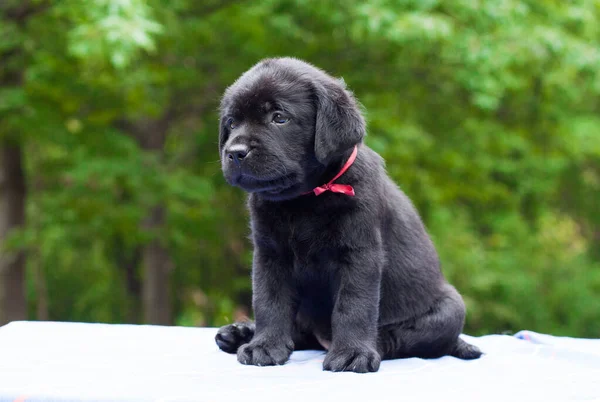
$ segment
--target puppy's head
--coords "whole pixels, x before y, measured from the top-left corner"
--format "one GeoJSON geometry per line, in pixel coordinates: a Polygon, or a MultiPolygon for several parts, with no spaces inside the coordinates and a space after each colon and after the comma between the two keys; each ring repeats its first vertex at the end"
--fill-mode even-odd
{"type": "Polygon", "coordinates": [[[219,150],[225,179],[231,184],[270,200],[282,200],[294,198],[323,183],[318,182],[320,176],[327,166],[338,161],[341,155],[363,140],[365,133],[365,122],[356,101],[343,83],[310,64],[292,58],[265,59],[246,72],[226,90],[221,103],[220,116],[219,150]]]}

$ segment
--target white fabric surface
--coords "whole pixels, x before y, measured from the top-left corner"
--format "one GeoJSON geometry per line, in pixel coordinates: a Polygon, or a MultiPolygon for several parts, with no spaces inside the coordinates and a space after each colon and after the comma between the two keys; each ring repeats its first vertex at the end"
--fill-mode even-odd
{"type": "Polygon", "coordinates": [[[479,360],[463,361],[450,357],[432,360],[410,359],[383,362],[379,372],[370,374],[322,372],[323,352],[309,351],[295,352],[287,364],[277,367],[253,367],[240,365],[234,356],[219,351],[214,341],[216,329],[171,327],[37,322],[15,322],[0,328],[0,401],[237,401],[241,402],[262,401],[395,401],[600,401],[600,340],[560,338],[523,331],[514,337],[495,335],[478,338],[464,337],[487,353],[479,360]]]}

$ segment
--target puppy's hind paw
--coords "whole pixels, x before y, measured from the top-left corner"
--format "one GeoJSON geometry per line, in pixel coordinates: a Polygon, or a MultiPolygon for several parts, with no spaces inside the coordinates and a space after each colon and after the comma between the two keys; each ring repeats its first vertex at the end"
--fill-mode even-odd
{"type": "Polygon", "coordinates": [[[236,353],[239,347],[250,342],[254,336],[255,328],[255,324],[252,322],[239,322],[233,324],[227,325],[220,328],[215,336],[215,340],[219,348],[223,351],[229,353],[236,353]]]}

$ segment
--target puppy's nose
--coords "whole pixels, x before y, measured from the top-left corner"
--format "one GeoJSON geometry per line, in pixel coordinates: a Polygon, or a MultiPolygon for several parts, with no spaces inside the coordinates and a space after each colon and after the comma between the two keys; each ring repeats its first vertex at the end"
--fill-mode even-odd
{"type": "Polygon", "coordinates": [[[237,165],[239,166],[244,158],[247,156],[250,151],[248,147],[244,145],[238,144],[233,146],[226,150],[226,157],[237,165]]]}

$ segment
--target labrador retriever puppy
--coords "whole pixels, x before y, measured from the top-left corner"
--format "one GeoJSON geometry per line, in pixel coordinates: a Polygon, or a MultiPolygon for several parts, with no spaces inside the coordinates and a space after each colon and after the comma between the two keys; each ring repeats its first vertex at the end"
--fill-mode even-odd
{"type": "Polygon", "coordinates": [[[459,338],[464,325],[465,307],[460,294],[443,278],[437,253],[416,210],[409,199],[388,177],[381,157],[363,143],[367,128],[358,103],[342,81],[307,63],[293,58],[275,58],[262,61],[245,73],[225,91],[221,104],[219,147],[223,173],[227,182],[247,191],[254,249],[252,279],[255,322],[242,322],[222,327],[216,335],[216,342],[223,351],[236,354],[240,363],[260,366],[284,364],[294,349],[327,349],[323,369],[333,371],[376,372],[382,359],[415,357],[434,358],[449,355],[462,359],[477,359],[481,350],[459,338]]]}

